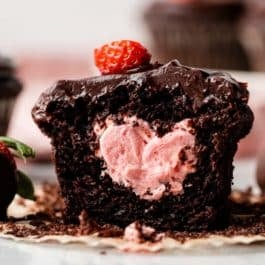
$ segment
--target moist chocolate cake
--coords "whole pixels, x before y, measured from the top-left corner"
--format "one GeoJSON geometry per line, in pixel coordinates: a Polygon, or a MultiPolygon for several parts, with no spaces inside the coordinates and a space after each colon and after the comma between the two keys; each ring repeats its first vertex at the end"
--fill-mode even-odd
{"type": "Polygon", "coordinates": [[[65,218],[71,222],[78,222],[78,216],[85,211],[90,219],[100,224],[113,224],[123,228],[136,221],[160,230],[169,230],[190,231],[215,228],[226,225],[229,216],[228,197],[231,191],[231,187],[233,168],[232,164],[238,141],[249,133],[253,122],[253,115],[248,105],[248,92],[245,83],[239,83],[226,73],[212,72],[181,65],[176,59],[164,65],[158,65],[133,71],[78,80],[61,80],[41,95],[32,112],[35,121],[39,127],[51,140],[58,178],[66,207],[65,218]]]}

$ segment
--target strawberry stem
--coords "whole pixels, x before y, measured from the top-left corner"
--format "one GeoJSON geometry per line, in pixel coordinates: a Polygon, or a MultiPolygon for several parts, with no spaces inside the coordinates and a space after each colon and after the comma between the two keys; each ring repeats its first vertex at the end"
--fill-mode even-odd
{"type": "Polygon", "coordinates": [[[8,147],[14,150],[15,151],[15,155],[22,159],[29,158],[29,157],[33,158],[35,157],[35,153],[33,149],[27,145],[19,141],[9,137],[1,136],[0,137],[0,141],[2,142],[8,147]]]}

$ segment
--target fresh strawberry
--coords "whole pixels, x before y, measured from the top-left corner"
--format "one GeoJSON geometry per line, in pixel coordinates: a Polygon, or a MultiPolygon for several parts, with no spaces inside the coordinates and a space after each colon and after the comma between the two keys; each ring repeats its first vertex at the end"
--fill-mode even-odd
{"type": "Polygon", "coordinates": [[[16,166],[13,158],[11,154],[7,148],[3,143],[0,143],[0,176],[0,220],[5,219],[6,217],[6,209],[13,199],[17,191],[17,183],[16,170],[16,166]]]}
{"type": "Polygon", "coordinates": [[[14,157],[11,152],[7,146],[7,145],[2,142],[0,142],[0,152],[1,156],[4,156],[7,160],[12,165],[14,169],[16,168],[16,164],[14,158],[14,157]]]}
{"type": "Polygon", "coordinates": [[[123,73],[124,71],[139,67],[139,66],[146,65],[150,63],[151,56],[148,52],[147,49],[137,42],[128,40],[123,40],[119,41],[115,41],[104,45],[99,49],[95,49],[94,53],[95,61],[96,66],[97,66],[102,74],[116,74],[123,73]]]}
{"type": "Polygon", "coordinates": [[[8,206],[11,202],[16,194],[18,194],[23,197],[27,199],[34,199],[34,189],[32,183],[28,177],[23,173],[17,169],[16,163],[14,158],[15,156],[21,158],[25,159],[28,157],[34,157],[34,151],[28,146],[22,143],[11,138],[5,137],[0,137],[0,219],[6,219],[6,210],[8,206]],[[13,153],[9,150],[12,149],[13,153]]]}

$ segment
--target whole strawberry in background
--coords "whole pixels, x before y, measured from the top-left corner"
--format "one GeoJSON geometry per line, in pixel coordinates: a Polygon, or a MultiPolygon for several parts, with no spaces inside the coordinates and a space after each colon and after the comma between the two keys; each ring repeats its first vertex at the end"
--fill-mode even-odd
{"type": "Polygon", "coordinates": [[[26,158],[35,157],[35,152],[30,147],[14,139],[2,136],[0,136],[0,220],[7,219],[7,208],[14,198],[15,195],[17,194],[24,198],[32,200],[34,199],[34,190],[33,185],[31,181],[24,173],[17,169],[16,163],[14,158],[17,157],[25,160],[26,158]]]}

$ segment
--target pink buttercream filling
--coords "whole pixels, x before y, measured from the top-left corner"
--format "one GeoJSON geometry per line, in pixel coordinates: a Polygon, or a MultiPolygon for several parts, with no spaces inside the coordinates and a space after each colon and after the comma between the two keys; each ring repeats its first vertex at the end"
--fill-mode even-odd
{"type": "Polygon", "coordinates": [[[164,192],[170,192],[171,194],[178,195],[183,191],[183,181],[188,174],[195,172],[196,157],[194,153],[195,137],[189,125],[189,120],[187,119],[175,124],[173,130],[162,137],[158,137],[153,130],[149,127],[148,123],[138,119],[133,122],[129,119],[126,124],[120,125],[108,124],[107,128],[103,131],[100,137],[100,153],[103,157],[107,166],[107,172],[114,182],[118,183],[127,187],[131,187],[135,193],[143,199],[150,200],[158,200],[163,196],[164,192]],[[137,120],[137,125],[134,124],[137,120]]]}

